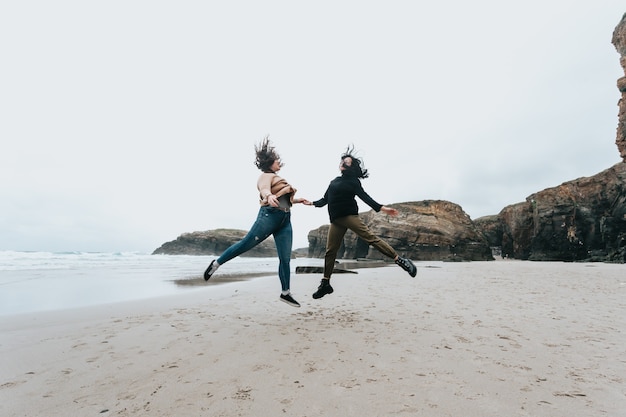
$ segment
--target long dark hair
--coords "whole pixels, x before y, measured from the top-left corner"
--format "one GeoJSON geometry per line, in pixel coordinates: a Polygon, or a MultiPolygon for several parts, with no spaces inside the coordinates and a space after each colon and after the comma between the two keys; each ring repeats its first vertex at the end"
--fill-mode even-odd
{"type": "MultiPolygon", "coordinates": [[[[276,160],[280,160],[280,157],[273,146],[272,146],[268,136],[265,136],[265,138],[255,146],[256,157],[255,162],[255,166],[263,172],[267,173],[272,172],[271,167],[276,160]]],[[[280,163],[281,167],[284,164],[280,163]]]]}
{"type": "Polygon", "coordinates": [[[363,168],[363,160],[359,157],[356,156],[356,151],[353,145],[347,147],[346,151],[341,156],[342,161],[349,156],[352,160],[352,166],[343,165],[347,169],[343,171],[344,176],[345,175],[353,176],[364,179],[369,177],[368,170],[363,168]]]}

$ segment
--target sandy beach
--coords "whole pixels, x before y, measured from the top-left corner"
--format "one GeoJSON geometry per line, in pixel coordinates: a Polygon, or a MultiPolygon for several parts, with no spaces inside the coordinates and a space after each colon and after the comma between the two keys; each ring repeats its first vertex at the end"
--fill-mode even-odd
{"type": "Polygon", "coordinates": [[[498,261],[463,263],[420,262],[416,279],[394,266],[358,270],[358,274],[340,274],[333,278],[334,293],[316,301],[311,298],[321,276],[317,274],[299,274],[292,277],[292,291],[303,307],[298,310],[278,301],[279,284],[276,276],[201,288],[174,296],[65,311],[4,317],[0,318],[0,416],[21,416],[327,416],[534,416],[626,416],[626,267],[622,265],[498,261]]]}

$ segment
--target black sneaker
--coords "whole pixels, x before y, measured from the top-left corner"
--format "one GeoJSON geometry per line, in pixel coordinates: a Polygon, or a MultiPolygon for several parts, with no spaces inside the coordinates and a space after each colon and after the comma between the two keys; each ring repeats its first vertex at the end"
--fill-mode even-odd
{"type": "Polygon", "coordinates": [[[323,297],[324,295],[333,293],[335,291],[334,290],[330,284],[330,280],[326,279],[322,279],[319,286],[317,290],[312,296],[314,299],[318,299],[323,297]]]}
{"type": "Polygon", "coordinates": [[[398,257],[398,259],[394,262],[397,264],[403,269],[408,272],[411,277],[415,277],[416,275],[417,270],[415,266],[411,260],[407,258],[398,257]]]}
{"type": "Polygon", "coordinates": [[[211,278],[211,277],[217,270],[219,266],[220,265],[215,265],[215,260],[213,260],[205,271],[204,274],[204,280],[207,281],[211,278]]]}
{"type": "Polygon", "coordinates": [[[292,294],[286,294],[288,295],[281,294],[280,296],[280,300],[293,307],[294,307],[298,308],[302,306],[290,295],[292,294]]]}

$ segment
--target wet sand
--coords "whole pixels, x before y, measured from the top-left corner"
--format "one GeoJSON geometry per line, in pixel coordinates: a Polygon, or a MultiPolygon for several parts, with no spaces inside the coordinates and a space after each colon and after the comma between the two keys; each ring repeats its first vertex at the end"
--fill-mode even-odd
{"type": "Polygon", "coordinates": [[[317,274],[299,274],[292,277],[292,290],[303,308],[293,308],[277,300],[280,287],[276,275],[194,289],[182,294],[130,303],[123,303],[72,310],[4,317],[0,320],[0,416],[200,416],[391,416],[395,415],[454,416],[626,416],[626,265],[515,262],[511,261],[461,263],[418,262],[418,277],[412,278],[396,266],[358,269],[358,274],[344,274],[333,277],[334,293],[316,301],[311,298],[321,276],[317,274]]]}

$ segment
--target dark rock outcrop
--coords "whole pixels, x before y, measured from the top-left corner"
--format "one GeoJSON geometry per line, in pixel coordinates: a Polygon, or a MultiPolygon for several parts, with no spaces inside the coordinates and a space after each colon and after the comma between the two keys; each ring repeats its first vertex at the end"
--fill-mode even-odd
{"type": "MultiPolygon", "coordinates": [[[[175,240],[165,243],[155,250],[152,254],[181,255],[219,255],[226,249],[233,244],[239,241],[246,235],[247,231],[234,229],[215,229],[215,230],[191,232],[182,234],[175,240]]],[[[275,257],[277,255],[272,236],[251,250],[245,253],[247,257],[275,257]]]]}
{"type": "Polygon", "coordinates": [[[482,233],[487,240],[490,247],[497,247],[501,246],[502,242],[503,231],[502,224],[498,215],[490,215],[474,219],[473,221],[475,225],[482,233]]]}
{"type": "MultiPolygon", "coordinates": [[[[378,236],[389,243],[400,255],[416,260],[493,260],[488,242],[466,213],[456,204],[446,201],[434,200],[402,203],[390,205],[401,213],[395,217],[372,211],[359,214],[366,225],[378,236]]],[[[359,258],[376,259],[385,259],[383,255],[356,236],[353,232],[347,231],[338,255],[338,259],[355,259],[359,258]]],[[[326,241],[329,225],[324,225],[317,229],[310,231],[308,236],[309,246],[309,257],[324,257],[326,241]]]]}
{"type": "Polygon", "coordinates": [[[497,220],[480,218],[475,223],[480,227],[492,246],[502,246],[502,256],[525,260],[548,261],[591,261],[626,262],[626,163],[619,163],[595,176],[576,179],[531,195],[523,202],[505,207],[497,216],[497,220]]]}
{"type": "MultiPolygon", "coordinates": [[[[625,163],[626,161],[626,76],[617,79],[617,86],[621,94],[621,98],[618,103],[619,108],[618,115],[618,124],[616,142],[620,155],[625,163]]],[[[626,13],[613,32],[612,42],[620,56],[620,63],[625,74],[626,75],[626,13]]]]}

